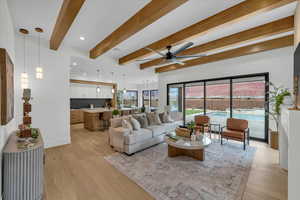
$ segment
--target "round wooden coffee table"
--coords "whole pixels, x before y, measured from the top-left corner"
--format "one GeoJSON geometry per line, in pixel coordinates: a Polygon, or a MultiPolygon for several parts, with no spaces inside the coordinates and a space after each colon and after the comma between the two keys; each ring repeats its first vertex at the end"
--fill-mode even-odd
{"type": "MultiPolygon", "coordinates": [[[[196,141],[191,141],[191,139],[189,138],[182,137],[176,136],[176,140],[166,135],[164,139],[165,141],[168,145],[168,156],[170,157],[181,156],[183,155],[191,157],[198,160],[203,161],[205,160],[205,149],[210,143],[211,145],[211,139],[206,136],[201,135],[196,141]]],[[[177,135],[175,133],[171,133],[172,137],[173,136],[177,135]]]]}

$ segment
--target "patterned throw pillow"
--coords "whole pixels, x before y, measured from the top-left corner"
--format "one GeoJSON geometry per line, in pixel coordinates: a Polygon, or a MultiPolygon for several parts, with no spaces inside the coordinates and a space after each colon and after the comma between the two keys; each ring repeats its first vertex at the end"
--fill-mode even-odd
{"type": "Polygon", "coordinates": [[[148,121],[146,117],[147,116],[140,116],[134,115],[136,116],[132,116],[140,123],[142,129],[143,128],[147,128],[148,126],[148,121]]]}
{"type": "Polygon", "coordinates": [[[122,122],[122,127],[131,130],[129,131],[133,131],[133,128],[131,124],[128,120],[123,119],[122,122]]]}
{"type": "Polygon", "coordinates": [[[133,117],[130,117],[130,120],[134,130],[140,130],[141,129],[141,125],[139,121],[133,117]]]}
{"type": "Polygon", "coordinates": [[[146,114],[149,124],[149,126],[160,125],[161,125],[161,122],[159,118],[159,114],[157,113],[156,113],[150,112],[152,113],[148,113],[146,114]]]}
{"type": "Polygon", "coordinates": [[[153,113],[146,113],[146,116],[148,120],[149,126],[151,126],[156,125],[155,118],[155,114],[153,113]]]}

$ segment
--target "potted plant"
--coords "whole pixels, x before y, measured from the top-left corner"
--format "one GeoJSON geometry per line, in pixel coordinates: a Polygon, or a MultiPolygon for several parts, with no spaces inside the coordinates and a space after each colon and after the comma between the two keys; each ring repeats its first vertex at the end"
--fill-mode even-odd
{"type": "Polygon", "coordinates": [[[144,105],[141,107],[141,112],[144,113],[145,113],[146,109],[144,105]]]}
{"type": "Polygon", "coordinates": [[[115,118],[119,117],[120,113],[119,110],[116,109],[112,111],[112,114],[114,118],[115,118]]]}
{"type": "Polygon", "coordinates": [[[280,118],[281,110],[281,105],[285,103],[284,102],[285,97],[287,97],[291,96],[290,90],[281,86],[280,87],[276,87],[273,83],[270,82],[269,100],[270,108],[270,109],[269,113],[273,120],[274,120],[276,127],[276,131],[270,131],[270,143],[272,148],[277,149],[278,149],[278,134],[280,118]]]}
{"type": "Polygon", "coordinates": [[[190,131],[191,133],[192,134],[194,130],[195,126],[195,122],[193,121],[191,121],[187,123],[186,126],[190,131]]]}

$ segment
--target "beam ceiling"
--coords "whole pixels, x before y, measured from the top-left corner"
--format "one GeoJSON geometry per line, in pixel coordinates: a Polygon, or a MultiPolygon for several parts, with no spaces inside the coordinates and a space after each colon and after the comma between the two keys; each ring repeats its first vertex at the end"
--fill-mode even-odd
{"type": "Polygon", "coordinates": [[[153,0],[149,3],[128,20],[112,33],[103,40],[98,43],[94,48],[90,50],[90,58],[96,58],[114,47],[146,27],[162,17],[180,6],[189,0],[153,0]]]}
{"type": "MultiPolygon", "coordinates": [[[[223,49],[236,45],[268,37],[278,34],[294,30],[294,15],[289,17],[285,18],[263,25],[247,30],[219,39],[203,44],[190,48],[178,54],[180,56],[206,53],[212,51],[223,49]]],[[[160,58],[144,63],[140,64],[140,69],[143,69],[157,65],[163,62],[164,58],[160,58]]]]}
{"type": "Polygon", "coordinates": [[[56,22],[54,29],[51,36],[50,43],[50,49],[55,50],[57,50],[62,42],[64,38],[71,26],[76,17],[85,1],[86,0],[64,0],[57,19],[56,22]]]}
{"type": "Polygon", "coordinates": [[[288,36],[287,36],[271,40],[262,42],[255,44],[246,46],[231,50],[219,53],[204,57],[190,60],[183,62],[186,64],[184,65],[174,64],[161,67],[155,69],[155,72],[158,73],[166,72],[175,70],[182,69],[203,64],[219,61],[227,59],[239,57],[243,56],[257,53],[274,49],[281,48],[289,46],[292,46],[294,41],[294,35],[290,35],[288,36]]]}
{"type": "Polygon", "coordinates": [[[119,64],[125,64],[134,61],[134,60],[144,58],[153,54],[153,52],[144,48],[150,48],[154,50],[160,50],[164,49],[167,45],[176,45],[188,40],[201,36],[217,28],[231,24],[245,19],[250,17],[285,5],[295,1],[296,0],[247,0],[243,2],[221,12],[216,14],[188,27],[162,39],[132,53],[123,57],[119,59],[119,64]]]}

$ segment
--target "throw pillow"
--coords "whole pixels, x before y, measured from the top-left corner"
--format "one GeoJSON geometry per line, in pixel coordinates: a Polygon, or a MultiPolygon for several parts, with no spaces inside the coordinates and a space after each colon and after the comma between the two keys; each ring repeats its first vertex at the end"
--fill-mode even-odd
{"type": "Polygon", "coordinates": [[[166,123],[164,117],[164,113],[159,113],[159,117],[161,122],[164,123],[166,123]]]}
{"type": "Polygon", "coordinates": [[[141,129],[141,125],[138,120],[137,121],[134,117],[130,117],[130,120],[134,130],[140,130],[141,129]]]}
{"type": "Polygon", "coordinates": [[[161,125],[162,123],[159,116],[159,113],[155,112],[154,114],[154,118],[156,125],[161,125]]]}
{"type": "Polygon", "coordinates": [[[122,127],[130,130],[131,132],[133,129],[133,128],[131,124],[128,120],[123,119],[122,122],[122,127]]]}
{"type": "Polygon", "coordinates": [[[156,113],[147,113],[146,115],[148,120],[149,126],[151,126],[156,125],[155,114],[156,113]]]}
{"type": "Polygon", "coordinates": [[[170,123],[174,122],[174,119],[173,121],[169,113],[165,112],[164,111],[164,115],[163,118],[165,123],[170,123]]]}
{"type": "Polygon", "coordinates": [[[148,121],[146,117],[147,116],[134,116],[134,117],[140,124],[142,129],[143,128],[147,128],[148,126],[148,121]]]}

